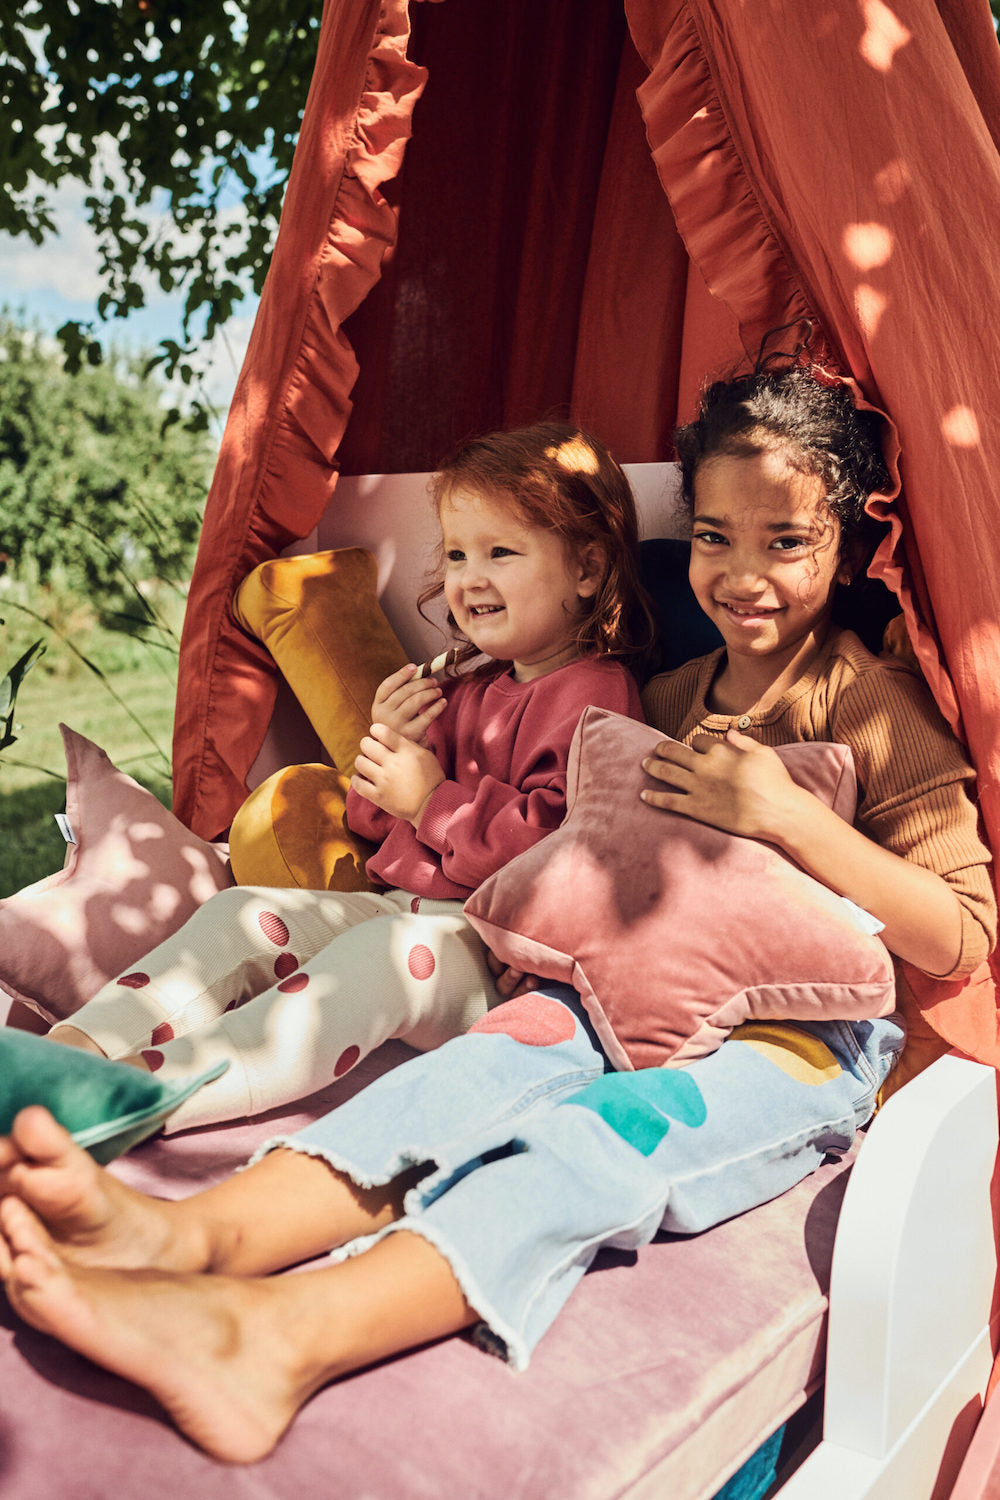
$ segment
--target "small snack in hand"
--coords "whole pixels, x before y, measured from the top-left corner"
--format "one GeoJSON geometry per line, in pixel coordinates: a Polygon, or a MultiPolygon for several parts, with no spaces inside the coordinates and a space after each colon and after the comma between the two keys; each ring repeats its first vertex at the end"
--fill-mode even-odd
{"type": "Polygon", "coordinates": [[[414,681],[433,676],[456,664],[461,648],[455,647],[440,653],[430,660],[419,665],[412,679],[414,681]]]}

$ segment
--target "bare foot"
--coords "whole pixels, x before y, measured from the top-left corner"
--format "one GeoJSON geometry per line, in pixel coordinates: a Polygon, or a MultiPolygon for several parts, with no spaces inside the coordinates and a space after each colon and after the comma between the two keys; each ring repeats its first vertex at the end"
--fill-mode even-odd
{"type": "Polygon", "coordinates": [[[47,1033],[47,1039],[57,1043],[82,1050],[103,1058],[107,1056],[103,1049],[85,1033],[70,1025],[61,1025],[47,1033]]]}
{"type": "MultiPolygon", "coordinates": [[[[179,1206],[135,1192],[96,1164],[44,1107],[33,1105],[17,1114],[10,1137],[0,1137],[0,1230],[5,1236],[8,1212],[20,1202],[28,1205],[46,1228],[50,1239],[67,1261],[79,1266],[131,1267],[157,1267],[165,1269],[201,1269],[203,1251],[195,1249],[190,1234],[183,1246],[177,1223],[179,1206]]],[[[7,1254],[0,1239],[0,1274],[6,1274],[7,1254]]]]}
{"type": "Polygon", "coordinates": [[[94,1269],[67,1264],[33,1212],[16,1199],[6,1201],[4,1227],[11,1261],[4,1277],[11,1304],[26,1321],[118,1375],[137,1383],[157,1398],[182,1432],[216,1458],[233,1463],[253,1463],[270,1452],[302,1404],[336,1371],[328,1366],[303,1374],[291,1348],[288,1328],[301,1320],[304,1276],[268,1280],[94,1269]]]}

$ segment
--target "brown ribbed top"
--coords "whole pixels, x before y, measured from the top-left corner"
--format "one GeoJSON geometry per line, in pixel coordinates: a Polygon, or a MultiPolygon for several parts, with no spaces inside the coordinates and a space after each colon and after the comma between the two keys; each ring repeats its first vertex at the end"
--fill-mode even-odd
{"type": "Polygon", "coordinates": [[[723,658],[722,649],[652,679],[642,693],[648,722],[668,736],[688,744],[699,733],[721,736],[734,727],[769,746],[808,741],[846,743],[853,751],[859,791],[856,825],[884,848],[933,870],[948,882],[962,905],[962,950],[950,978],[970,973],[984,960],[996,941],[997,911],[988,870],[991,856],[979,834],[974,795],[975,774],[922,681],[902,662],[872,655],[851,631],[835,631],[800,680],[765,713],[734,716],[712,713],[705,701],[723,658]]]}

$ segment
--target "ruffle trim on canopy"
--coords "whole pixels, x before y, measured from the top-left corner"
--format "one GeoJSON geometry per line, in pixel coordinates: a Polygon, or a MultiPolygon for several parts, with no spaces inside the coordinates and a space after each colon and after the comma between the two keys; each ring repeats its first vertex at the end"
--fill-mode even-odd
{"type": "Polygon", "coordinates": [[[934,697],[953,729],[962,735],[960,708],[937,641],[914,605],[904,553],[903,524],[894,502],[900,493],[898,432],[888,413],[865,398],[858,381],[874,386],[868,367],[843,377],[844,364],[794,267],[794,259],[754,183],[754,175],[747,167],[747,148],[727,109],[712,66],[712,51],[701,31],[696,5],[681,2],[668,23],[658,53],[652,27],[637,5],[632,32],[650,67],[649,77],[637,91],[653,160],[687,250],[712,295],[725,303],[736,317],[746,355],[754,360],[767,333],[806,319],[815,329],[810,354],[814,363],[849,385],[859,406],[876,412],[884,421],[884,451],[891,482],[888,490],[871,498],[870,512],[890,526],[869,571],[899,597],[910,639],[934,697]]]}
{"type": "Polygon", "coordinates": [[[410,135],[413,110],[426,82],[426,71],[406,56],[409,31],[406,0],[389,0],[381,8],[378,32],[367,58],[365,78],[327,234],[315,264],[315,277],[298,351],[261,480],[259,507],[294,537],[306,535],[322,516],[337,481],[333,463],[351,411],[349,395],[357,376],[357,361],[341,328],[378,279],[384,254],[396,243],[396,214],[381,193],[381,185],[398,174],[410,135]],[[303,489],[303,463],[316,482],[303,489]],[[295,470],[295,493],[288,490],[289,469],[295,470]]]}
{"type": "MultiPolygon", "coordinates": [[[[733,123],[727,116],[710,64],[710,55],[690,6],[681,6],[670,26],[648,78],[637,91],[655,167],[672,206],[679,233],[712,294],[726,303],[735,314],[747,354],[755,358],[762,338],[771,330],[807,318],[820,330],[820,323],[794,273],[781,238],[754,191],[733,123]]],[[[814,349],[815,360],[825,367],[833,358],[824,336],[814,349]]]]}
{"type": "Polygon", "coordinates": [[[426,83],[426,71],[407,58],[408,0],[382,0],[363,67],[343,52],[357,36],[357,6],[327,4],[325,73],[318,60],[269,275],[226,427],[189,598],[180,666],[174,746],[174,808],[180,818],[210,839],[226,829],[247,794],[246,781],[264,738],[277,693],[273,663],[236,625],[229,608],[235,588],[258,563],[279,553],[291,540],[307,536],[324,513],[336,484],[335,455],[347,424],[358,365],[342,326],[378,279],[384,255],[396,240],[396,215],[379,188],[399,170],[411,131],[412,110],[426,83]],[[343,80],[345,69],[357,69],[360,87],[356,104],[330,104],[330,76],[343,80]]]}

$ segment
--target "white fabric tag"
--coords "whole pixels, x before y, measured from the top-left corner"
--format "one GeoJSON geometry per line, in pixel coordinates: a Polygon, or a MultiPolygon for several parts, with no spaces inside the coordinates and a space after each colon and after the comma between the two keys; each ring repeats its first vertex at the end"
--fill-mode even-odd
{"type": "Polygon", "coordinates": [[[885,924],[868,911],[862,908],[848,898],[842,896],[841,899],[848,908],[859,926],[866,932],[874,936],[884,930],[885,924]]]}
{"type": "Polygon", "coordinates": [[[71,825],[67,816],[65,813],[55,813],[54,817],[66,843],[75,845],[77,841],[71,825]]]}

